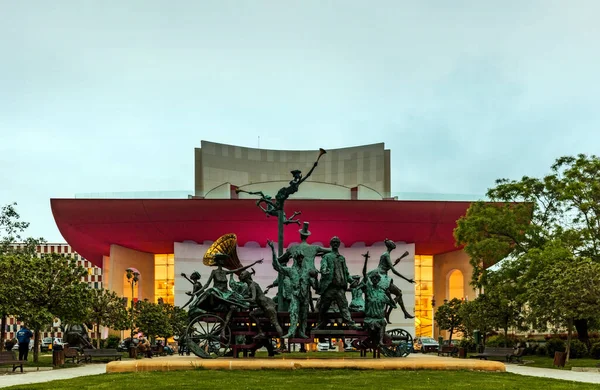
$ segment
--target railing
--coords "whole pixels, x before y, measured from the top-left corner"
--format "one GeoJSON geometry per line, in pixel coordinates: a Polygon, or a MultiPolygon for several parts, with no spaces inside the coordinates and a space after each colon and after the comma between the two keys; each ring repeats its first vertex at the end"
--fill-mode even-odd
{"type": "MultiPolygon", "coordinates": [[[[191,198],[194,194],[193,190],[167,190],[165,191],[142,191],[120,192],[110,192],[80,193],[75,195],[75,199],[186,199],[191,198]]],[[[393,199],[407,201],[473,201],[482,200],[487,201],[489,199],[483,195],[471,194],[426,193],[422,192],[392,192],[388,194],[383,194],[384,198],[389,199],[393,199]]],[[[202,198],[202,194],[195,194],[194,195],[202,198]]]]}

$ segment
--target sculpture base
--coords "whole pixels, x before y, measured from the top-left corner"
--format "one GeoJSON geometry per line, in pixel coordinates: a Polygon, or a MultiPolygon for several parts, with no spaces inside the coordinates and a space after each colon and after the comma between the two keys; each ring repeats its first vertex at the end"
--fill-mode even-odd
{"type": "Polygon", "coordinates": [[[506,367],[502,362],[473,359],[461,359],[433,356],[411,355],[405,358],[359,359],[354,358],[346,359],[329,359],[325,358],[301,359],[283,359],[279,358],[269,359],[231,359],[227,358],[215,359],[203,359],[186,356],[174,356],[161,358],[115,361],[108,363],[106,367],[106,373],[127,372],[188,370],[202,369],[225,370],[250,370],[273,369],[285,370],[304,369],[353,369],[376,370],[470,370],[504,372],[506,367]]]}

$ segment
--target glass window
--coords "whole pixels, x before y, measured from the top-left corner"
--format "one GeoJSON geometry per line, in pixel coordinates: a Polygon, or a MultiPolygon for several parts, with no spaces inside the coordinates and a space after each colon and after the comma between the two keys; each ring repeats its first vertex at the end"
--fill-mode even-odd
{"type": "Polygon", "coordinates": [[[453,270],[449,276],[448,281],[448,301],[454,298],[463,299],[464,297],[464,278],[462,272],[459,270],[453,270]]]}
{"type": "Polygon", "coordinates": [[[174,304],[174,254],[157,254],[155,257],[155,301],[156,303],[160,297],[166,303],[174,304]]]}
{"type": "Polygon", "coordinates": [[[433,297],[433,256],[415,255],[415,262],[415,337],[426,336],[431,336],[433,331],[432,310],[431,301],[433,297]]]}

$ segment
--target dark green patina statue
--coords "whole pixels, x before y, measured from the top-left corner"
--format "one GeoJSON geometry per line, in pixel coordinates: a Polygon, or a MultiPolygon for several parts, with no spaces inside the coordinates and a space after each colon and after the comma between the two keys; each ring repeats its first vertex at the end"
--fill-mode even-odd
{"type": "Polygon", "coordinates": [[[382,278],[380,273],[376,272],[371,272],[367,274],[367,265],[369,257],[368,252],[364,255],[365,259],[363,269],[363,280],[361,284],[363,290],[365,294],[365,308],[364,306],[365,315],[364,326],[369,333],[372,340],[378,343],[380,346],[384,344],[384,337],[387,323],[386,316],[386,307],[396,308],[396,306],[385,287],[380,283],[382,278]]]}
{"type": "Polygon", "coordinates": [[[271,248],[273,256],[273,267],[284,280],[283,291],[280,285],[280,292],[283,292],[283,297],[289,299],[289,303],[290,326],[287,334],[282,337],[287,338],[294,337],[297,331],[299,338],[309,338],[306,334],[307,322],[311,287],[316,289],[316,271],[306,272],[303,266],[304,257],[302,253],[295,253],[293,259],[294,261],[292,267],[285,267],[281,265],[275,251],[273,242],[269,240],[266,244],[271,248]]]}
{"type": "Polygon", "coordinates": [[[247,266],[232,270],[223,269],[224,261],[230,256],[228,255],[219,253],[214,256],[215,263],[217,268],[212,271],[206,285],[199,290],[196,294],[197,298],[190,307],[189,313],[190,319],[199,314],[208,311],[220,311],[228,313],[226,323],[234,310],[248,308],[249,306],[244,297],[238,293],[228,289],[228,283],[227,276],[231,274],[240,272],[250,268],[255,265],[262,263],[262,259],[255,262],[247,266]],[[209,287],[212,281],[213,286],[209,287]]]}
{"type": "Polygon", "coordinates": [[[250,302],[252,310],[249,314],[250,318],[256,323],[259,332],[254,338],[264,338],[265,335],[259,319],[266,316],[275,328],[279,337],[283,337],[283,332],[277,318],[276,306],[273,300],[265,295],[259,285],[252,280],[252,274],[247,271],[243,271],[240,275],[240,281],[244,283],[247,287],[249,297],[245,299],[250,302]]]}
{"type": "Polygon", "coordinates": [[[186,292],[186,295],[191,296],[187,303],[182,306],[183,309],[188,306],[196,297],[203,290],[203,286],[201,282],[200,283],[201,276],[198,271],[194,271],[188,279],[187,275],[185,273],[181,273],[181,276],[188,280],[192,285],[192,291],[186,292]]]}
{"type": "MultiPolygon", "coordinates": [[[[299,230],[301,242],[289,247],[284,254],[279,257],[279,262],[284,265],[287,265],[288,261],[296,255],[299,254],[303,255],[302,272],[308,274],[318,274],[317,269],[315,266],[315,258],[331,252],[331,248],[325,248],[320,246],[307,243],[307,239],[312,233],[308,230],[309,222],[304,222],[302,229],[299,230]]],[[[308,299],[311,313],[315,311],[312,296],[312,290],[309,289],[309,297],[308,299]]],[[[268,286],[267,290],[275,286],[278,286],[278,279],[274,283],[268,286]]],[[[284,297],[284,303],[283,307],[287,308],[289,304],[284,297]]]]}
{"type": "MultiPolygon", "coordinates": [[[[391,252],[396,248],[396,244],[393,241],[386,238],[385,243],[387,249],[388,250],[381,255],[379,264],[377,268],[369,272],[369,278],[370,280],[370,275],[376,273],[380,275],[380,279],[379,286],[384,290],[391,294],[395,295],[394,301],[399,304],[400,307],[403,312],[406,319],[411,319],[415,317],[406,310],[403,302],[401,289],[397,287],[387,273],[391,270],[394,274],[411,283],[415,283],[414,280],[407,278],[394,269],[394,265],[391,261],[391,252]]],[[[395,264],[397,264],[402,258],[407,256],[409,252],[405,252],[401,257],[396,260],[395,264]]],[[[391,308],[390,307],[385,315],[389,324],[389,315],[391,312],[391,308]]]]}
{"type": "Polygon", "coordinates": [[[355,283],[350,287],[354,287],[359,283],[353,282],[348,270],[345,259],[338,251],[341,243],[340,239],[336,235],[330,240],[331,252],[323,256],[320,267],[321,279],[319,283],[319,293],[321,296],[319,302],[319,323],[318,327],[321,328],[326,325],[326,314],[333,302],[338,305],[340,315],[346,324],[352,329],[356,329],[358,327],[352,319],[349,311],[348,304],[345,294],[348,288],[348,283],[355,283]]]}
{"type": "MultiPolygon", "coordinates": [[[[250,192],[236,188],[236,193],[244,192],[253,195],[259,195],[260,199],[256,203],[259,208],[268,216],[278,216],[278,255],[283,256],[284,229],[284,225],[292,223],[300,224],[299,220],[294,220],[294,217],[300,214],[300,212],[296,212],[288,219],[285,214],[284,208],[285,202],[290,196],[298,191],[299,187],[312,173],[317,166],[318,162],[322,155],[326,154],[325,150],[321,148],[317,159],[307,174],[304,178],[300,170],[295,170],[291,171],[292,179],[287,187],[282,187],[278,192],[274,201],[270,195],[265,195],[262,191],[250,192]]],[[[284,301],[283,294],[278,294],[277,303],[279,311],[287,310],[287,302],[284,301]]],[[[277,285],[280,289],[284,282],[278,278],[277,285]]]]}

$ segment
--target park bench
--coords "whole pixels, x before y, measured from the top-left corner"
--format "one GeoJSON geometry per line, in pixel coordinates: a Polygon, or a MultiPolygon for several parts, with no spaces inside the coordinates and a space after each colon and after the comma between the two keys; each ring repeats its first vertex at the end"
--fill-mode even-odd
{"type": "Polygon", "coordinates": [[[65,361],[71,360],[74,364],[77,364],[85,360],[85,356],[81,353],[80,353],[78,349],[69,347],[64,350],[64,355],[65,361]]]}
{"type": "Polygon", "coordinates": [[[453,346],[442,346],[438,351],[438,356],[456,356],[458,352],[458,348],[457,348],[453,346]]]}
{"type": "Polygon", "coordinates": [[[82,361],[91,363],[93,358],[105,358],[109,359],[114,358],[114,360],[121,360],[122,354],[115,349],[85,349],[83,352],[84,359],[82,361]]]}
{"type": "Polygon", "coordinates": [[[17,359],[14,352],[10,351],[4,351],[0,352],[0,366],[2,365],[6,366],[7,365],[12,365],[13,369],[12,368],[13,373],[18,368],[20,368],[20,372],[23,372],[23,365],[28,363],[26,361],[22,361],[18,360],[17,359]]]}
{"type": "Polygon", "coordinates": [[[165,356],[167,355],[167,351],[165,350],[164,345],[155,345],[150,347],[153,355],[158,356],[165,356]]]}
{"type": "Polygon", "coordinates": [[[513,354],[509,356],[509,362],[514,362],[512,361],[519,363],[523,363],[522,356],[524,355],[525,349],[526,348],[518,348],[516,353],[513,353],[513,354]]]}
{"type": "MultiPolygon", "coordinates": [[[[515,349],[510,347],[509,348],[505,347],[485,347],[483,353],[476,355],[471,355],[472,358],[477,358],[486,360],[491,357],[501,357],[505,359],[505,361],[509,362],[513,356],[518,356],[515,353],[515,349]]],[[[522,350],[519,358],[523,354],[522,350]]]]}

